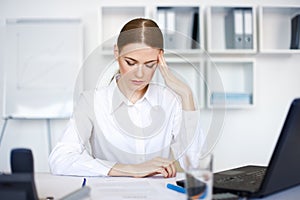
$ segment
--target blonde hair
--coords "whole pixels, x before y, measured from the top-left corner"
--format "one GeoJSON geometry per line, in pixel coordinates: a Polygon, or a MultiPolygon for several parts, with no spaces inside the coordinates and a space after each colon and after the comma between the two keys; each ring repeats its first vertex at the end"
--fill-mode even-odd
{"type": "Polygon", "coordinates": [[[120,52],[125,45],[135,43],[140,43],[144,44],[153,48],[163,49],[164,48],[163,41],[163,35],[158,25],[154,21],[150,19],[141,18],[137,18],[132,20],[125,24],[121,30],[117,40],[117,44],[119,51],[120,52]]]}

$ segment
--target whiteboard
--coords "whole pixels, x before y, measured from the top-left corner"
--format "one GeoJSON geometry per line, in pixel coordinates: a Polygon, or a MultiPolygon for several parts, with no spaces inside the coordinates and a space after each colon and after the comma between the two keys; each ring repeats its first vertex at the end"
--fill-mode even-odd
{"type": "Polygon", "coordinates": [[[4,117],[19,118],[67,118],[71,115],[73,108],[73,93],[79,71],[81,66],[83,54],[83,42],[82,25],[80,19],[7,19],[6,26],[4,72],[4,88],[3,113],[4,117]]]}

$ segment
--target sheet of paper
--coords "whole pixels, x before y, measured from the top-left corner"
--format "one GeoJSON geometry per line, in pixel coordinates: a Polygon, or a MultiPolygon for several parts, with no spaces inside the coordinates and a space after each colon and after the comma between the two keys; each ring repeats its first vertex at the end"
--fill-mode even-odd
{"type": "Polygon", "coordinates": [[[91,199],[95,199],[97,197],[103,199],[115,200],[142,199],[148,199],[146,200],[153,199],[168,199],[172,200],[177,199],[181,200],[186,199],[185,195],[173,191],[166,188],[166,184],[169,182],[175,183],[175,179],[165,179],[161,177],[135,179],[137,178],[108,177],[110,178],[99,178],[101,179],[93,178],[87,181],[87,185],[89,185],[93,188],[91,192],[91,199]]]}

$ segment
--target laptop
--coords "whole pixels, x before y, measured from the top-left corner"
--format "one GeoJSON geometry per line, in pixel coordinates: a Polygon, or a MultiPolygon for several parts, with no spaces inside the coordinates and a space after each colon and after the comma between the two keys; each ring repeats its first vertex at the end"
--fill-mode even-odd
{"type": "Polygon", "coordinates": [[[220,172],[214,174],[214,193],[218,193],[229,192],[244,197],[263,197],[274,193],[300,184],[300,178],[299,174],[300,170],[300,98],[298,99],[294,99],[290,107],[278,140],[269,163],[268,167],[258,166],[246,166],[220,172]]]}

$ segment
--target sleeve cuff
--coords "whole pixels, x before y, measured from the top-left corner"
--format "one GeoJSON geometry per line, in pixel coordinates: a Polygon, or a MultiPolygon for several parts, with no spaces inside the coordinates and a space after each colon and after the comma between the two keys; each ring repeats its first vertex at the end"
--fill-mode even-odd
{"type": "Polygon", "coordinates": [[[97,161],[100,165],[100,169],[98,168],[101,172],[101,176],[102,175],[108,176],[108,174],[112,168],[116,163],[117,162],[108,161],[104,160],[96,159],[97,161]]]}

